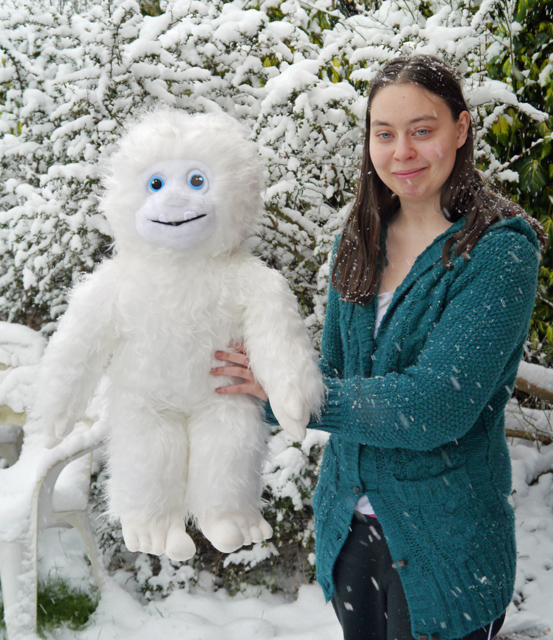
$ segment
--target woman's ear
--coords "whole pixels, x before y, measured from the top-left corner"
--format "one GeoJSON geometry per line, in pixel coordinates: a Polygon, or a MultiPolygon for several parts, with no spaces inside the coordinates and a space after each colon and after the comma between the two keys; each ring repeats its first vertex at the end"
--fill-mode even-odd
{"type": "Polygon", "coordinates": [[[462,147],[466,141],[468,133],[471,123],[471,119],[470,115],[468,111],[464,111],[460,113],[460,114],[458,119],[456,123],[457,131],[457,149],[462,147]]]}

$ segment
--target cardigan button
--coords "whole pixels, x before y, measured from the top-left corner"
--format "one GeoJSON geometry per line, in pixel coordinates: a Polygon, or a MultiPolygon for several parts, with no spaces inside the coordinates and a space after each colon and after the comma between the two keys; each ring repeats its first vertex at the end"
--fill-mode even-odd
{"type": "Polygon", "coordinates": [[[361,491],[360,487],[359,486],[355,486],[353,489],[353,490],[355,494],[359,494],[361,491]]]}
{"type": "Polygon", "coordinates": [[[392,564],[392,567],[397,569],[398,568],[402,568],[408,565],[408,560],[404,559],[400,559],[392,564]]]}

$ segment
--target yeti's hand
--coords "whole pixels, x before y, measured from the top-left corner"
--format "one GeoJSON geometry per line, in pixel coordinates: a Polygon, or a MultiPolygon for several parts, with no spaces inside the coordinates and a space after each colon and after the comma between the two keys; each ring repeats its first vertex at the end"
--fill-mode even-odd
{"type": "Polygon", "coordinates": [[[310,413],[304,400],[302,400],[300,392],[292,386],[289,386],[279,393],[273,394],[269,394],[269,399],[273,413],[282,428],[290,435],[294,438],[301,441],[305,439],[306,435],[306,426],[309,421],[310,413]]]}
{"type": "Polygon", "coordinates": [[[47,448],[52,448],[55,446],[72,431],[77,420],[65,413],[62,413],[57,415],[45,425],[45,443],[47,448]]]}

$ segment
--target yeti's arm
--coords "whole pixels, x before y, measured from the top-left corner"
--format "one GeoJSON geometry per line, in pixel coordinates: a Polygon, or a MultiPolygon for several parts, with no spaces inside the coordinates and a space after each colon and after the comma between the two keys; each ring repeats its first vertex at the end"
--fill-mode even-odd
{"type": "Polygon", "coordinates": [[[70,296],[68,308],[61,320],[57,331],[50,340],[40,364],[36,399],[33,409],[34,416],[44,424],[47,436],[51,444],[69,433],[77,419],[82,416],[104,370],[115,336],[113,317],[116,297],[116,279],[108,263],[103,265],[89,278],[75,287],[70,296]]]}
{"type": "Polygon", "coordinates": [[[324,385],[317,366],[317,357],[299,312],[297,302],[283,276],[276,271],[267,267],[253,258],[244,265],[239,280],[243,284],[241,291],[244,310],[244,344],[249,357],[252,371],[267,393],[274,414],[282,428],[296,438],[304,439],[310,415],[319,413],[324,397],[324,385]]]}

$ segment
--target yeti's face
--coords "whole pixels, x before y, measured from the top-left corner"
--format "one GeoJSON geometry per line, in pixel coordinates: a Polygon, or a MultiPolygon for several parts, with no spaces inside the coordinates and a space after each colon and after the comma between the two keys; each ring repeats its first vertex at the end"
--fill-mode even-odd
{"type": "Polygon", "coordinates": [[[181,159],[171,159],[158,162],[149,167],[138,176],[145,195],[144,204],[136,211],[135,220],[137,231],[142,238],[153,244],[168,248],[185,250],[201,243],[213,233],[216,225],[216,216],[210,196],[210,187],[213,183],[213,175],[208,167],[198,161],[181,159]]]}

